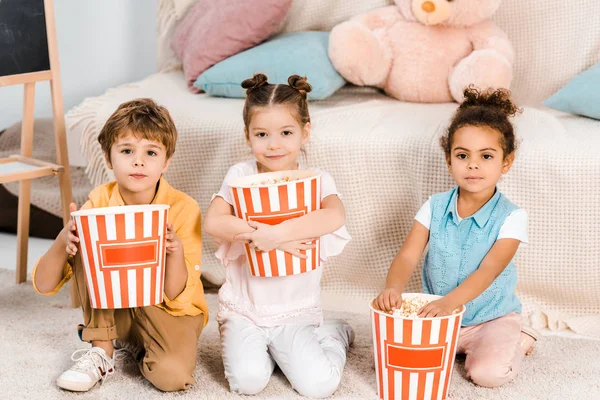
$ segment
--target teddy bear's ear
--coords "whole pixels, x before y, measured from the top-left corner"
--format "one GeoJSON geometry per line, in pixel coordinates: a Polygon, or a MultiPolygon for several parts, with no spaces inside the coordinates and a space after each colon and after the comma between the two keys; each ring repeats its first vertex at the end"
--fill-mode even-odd
{"type": "Polygon", "coordinates": [[[410,21],[416,21],[416,19],[413,14],[412,9],[412,4],[413,0],[393,0],[396,5],[399,11],[405,19],[409,20],[410,21]]]}

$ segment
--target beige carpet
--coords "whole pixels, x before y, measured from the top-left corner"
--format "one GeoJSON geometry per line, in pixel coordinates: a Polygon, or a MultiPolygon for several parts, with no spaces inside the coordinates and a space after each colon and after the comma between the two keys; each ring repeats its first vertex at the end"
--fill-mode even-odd
{"type": "MultiPolygon", "coordinates": [[[[127,360],[118,364],[119,370],[104,385],[84,394],[75,394],[62,391],[55,387],[54,381],[61,371],[71,365],[69,355],[76,349],[86,347],[76,336],[76,327],[81,318],[80,311],[69,307],[68,290],[64,290],[56,296],[44,297],[34,293],[30,282],[18,286],[14,284],[14,271],[0,270],[0,399],[224,399],[237,398],[260,399],[296,399],[301,397],[294,392],[280,372],[276,372],[267,388],[260,395],[252,397],[239,396],[229,393],[221,361],[217,327],[213,317],[201,336],[195,386],[187,392],[181,394],[163,393],[156,390],[142,378],[134,364],[127,360]]],[[[454,373],[450,393],[452,399],[481,399],[532,400],[557,399],[600,400],[600,341],[568,339],[554,336],[541,339],[534,355],[526,358],[521,375],[511,383],[499,389],[486,389],[475,386],[464,378],[463,360],[458,360],[454,373]]],[[[376,394],[369,315],[330,313],[347,319],[356,329],[357,339],[351,350],[341,386],[333,398],[338,399],[377,399],[376,394]]],[[[212,290],[208,297],[211,310],[216,309],[216,295],[212,290]]]]}

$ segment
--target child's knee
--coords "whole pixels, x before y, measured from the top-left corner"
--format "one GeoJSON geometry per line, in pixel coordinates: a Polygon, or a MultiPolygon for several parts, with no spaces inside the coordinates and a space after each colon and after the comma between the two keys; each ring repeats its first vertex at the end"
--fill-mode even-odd
{"type": "Polygon", "coordinates": [[[307,384],[300,386],[294,386],[294,389],[301,395],[305,397],[312,398],[326,398],[331,396],[335,393],[339,386],[341,380],[332,380],[327,382],[307,384]]]}
{"type": "Polygon", "coordinates": [[[302,396],[312,398],[326,398],[334,394],[340,385],[341,379],[341,375],[337,369],[333,368],[329,374],[300,374],[294,377],[288,377],[293,388],[302,396]]]}
{"type": "Polygon", "coordinates": [[[229,371],[225,371],[226,378],[228,379],[230,390],[235,393],[247,395],[254,395],[260,393],[267,386],[272,372],[270,370],[257,368],[242,368],[241,366],[232,369],[229,371]]]}
{"type": "Polygon", "coordinates": [[[476,384],[480,386],[492,388],[501,386],[513,379],[518,372],[514,366],[509,363],[503,363],[492,360],[487,361],[489,362],[484,361],[474,362],[467,370],[467,376],[476,384]]]}
{"type": "Polygon", "coordinates": [[[185,390],[189,388],[194,382],[193,374],[195,366],[191,369],[179,358],[172,356],[166,356],[155,362],[148,362],[143,364],[143,375],[157,388],[166,392],[185,390]]]}

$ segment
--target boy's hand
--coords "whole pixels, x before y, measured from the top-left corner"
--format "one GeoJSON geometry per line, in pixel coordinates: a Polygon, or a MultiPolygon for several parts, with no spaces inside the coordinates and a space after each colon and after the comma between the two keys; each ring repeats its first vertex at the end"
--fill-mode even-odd
{"type": "Polygon", "coordinates": [[[249,226],[255,229],[255,232],[245,233],[240,233],[233,238],[236,240],[243,240],[248,241],[251,248],[266,252],[267,252],[279,247],[283,242],[278,225],[269,225],[253,221],[247,221],[249,226]]]}
{"type": "Polygon", "coordinates": [[[402,301],[402,291],[395,288],[386,288],[379,294],[374,303],[379,310],[390,313],[394,310],[392,309],[400,308],[402,301]]]}
{"type": "Polygon", "coordinates": [[[165,238],[166,242],[165,243],[167,255],[179,252],[183,252],[183,245],[179,237],[176,233],[171,223],[167,223],[167,232],[165,238]]]}
{"type": "Polygon", "coordinates": [[[446,297],[433,301],[421,308],[418,313],[418,316],[422,318],[427,318],[451,315],[458,305],[450,303],[446,297]]]}
{"type": "Polygon", "coordinates": [[[314,241],[316,239],[311,239],[307,240],[303,240],[286,242],[281,244],[277,249],[284,251],[291,254],[293,256],[302,259],[307,259],[307,255],[300,253],[300,249],[301,250],[315,249],[316,245],[314,241]]]}
{"type": "MultiPolygon", "coordinates": [[[[80,241],[77,235],[77,230],[76,225],[74,219],[70,219],[66,226],[61,230],[60,235],[65,244],[65,249],[68,254],[73,256],[76,255],[78,249],[77,245],[80,241]]],[[[69,208],[70,213],[77,211],[77,207],[75,203],[70,203],[69,208]]]]}

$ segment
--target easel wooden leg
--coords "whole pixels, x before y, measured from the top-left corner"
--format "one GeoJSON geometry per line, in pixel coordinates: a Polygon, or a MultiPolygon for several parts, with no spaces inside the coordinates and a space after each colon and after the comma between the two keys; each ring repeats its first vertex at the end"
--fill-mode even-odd
{"type": "Polygon", "coordinates": [[[72,193],[70,169],[70,165],[68,159],[64,110],[62,102],[62,96],[60,88],[60,84],[57,76],[50,81],[50,85],[52,101],[55,141],[55,145],[57,153],[57,164],[64,166],[63,173],[59,175],[59,183],[61,191],[61,201],[63,213],[63,223],[66,225],[70,219],[69,206],[72,201],[72,193]]]}
{"type": "Polygon", "coordinates": [[[27,281],[28,248],[29,223],[30,221],[30,194],[31,180],[24,180],[20,182],[18,206],[17,241],[17,264],[16,283],[18,284],[27,281]]]}
{"type": "MultiPolygon", "coordinates": [[[[16,283],[21,283],[27,280],[28,241],[29,233],[30,211],[30,198],[31,180],[22,180],[20,184],[18,207],[17,238],[17,264],[16,283]]],[[[24,97],[22,126],[21,143],[21,154],[26,157],[31,157],[32,153],[34,122],[35,83],[26,83],[24,87],[24,97]]]]}
{"type": "MultiPolygon", "coordinates": [[[[66,225],[70,218],[69,206],[72,201],[72,191],[70,169],[66,139],[66,133],[64,113],[61,89],[58,73],[50,82],[50,87],[51,91],[55,140],[55,145],[57,153],[57,164],[62,165],[64,169],[58,178],[61,192],[61,202],[63,214],[63,224],[66,225]]],[[[76,286],[71,281],[70,286],[71,303],[74,308],[81,306],[76,286]]]]}

